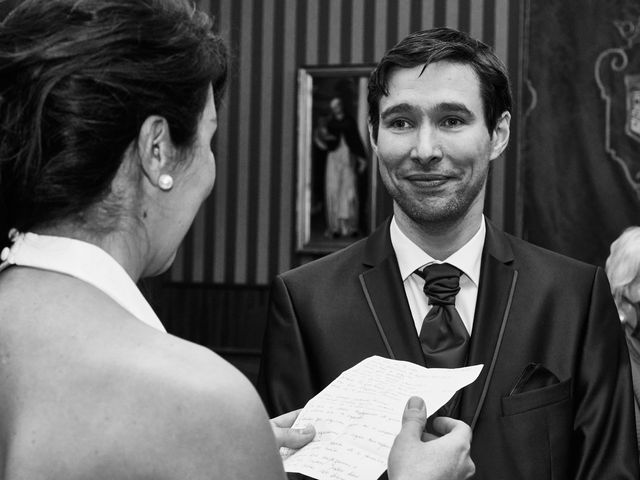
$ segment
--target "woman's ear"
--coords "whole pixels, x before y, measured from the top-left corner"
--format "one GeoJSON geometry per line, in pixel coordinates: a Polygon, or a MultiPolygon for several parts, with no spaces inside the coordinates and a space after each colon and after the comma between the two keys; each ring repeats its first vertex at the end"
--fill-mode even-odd
{"type": "Polygon", "coordinates": [[[174,157],[174,148],[170,136],[168,123],[164,117],[153,115],[146,118],[140,129],[137,141],[137,149],[141,167],[145,176],[153,186],[166,190],[167,177],[172,178],[168,175],[172,168],[172,160],[174,157]]]}
{"type": "Polygon", "coordinates": [[[509,140],[510,132],[510,122],[511,116],[509,112],[505,111],[501,116],[495,126],[491,140],[491,153],[490,160],[494,160],[500,156],[506,148],[509,140]]]}

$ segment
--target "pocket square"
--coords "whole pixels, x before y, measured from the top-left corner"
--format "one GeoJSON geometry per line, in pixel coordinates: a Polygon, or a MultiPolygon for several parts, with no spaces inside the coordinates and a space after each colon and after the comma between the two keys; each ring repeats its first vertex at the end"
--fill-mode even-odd
{"type": "Polygon", "coordinates": [[[541,364],[537,363],[529,363],[524,369],[511,390],[509,396],[526,392],[538,389],[555,384],[560,382],[556,375],[554,374],[541,364]]]}

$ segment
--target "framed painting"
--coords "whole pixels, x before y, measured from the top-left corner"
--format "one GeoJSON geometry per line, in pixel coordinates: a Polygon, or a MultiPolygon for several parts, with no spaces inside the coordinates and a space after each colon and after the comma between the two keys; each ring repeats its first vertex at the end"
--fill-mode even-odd
{"type": "Polygon", "coordinates": [[[324,254],[340,249],[368,235],[374,228],[376,219],[377,161],[370,145],[367,124],[367,82],[374,65],[353,65],[349,66],[309,66],[300,68],[298,72],[298,121],[297,244],[297,251],[301,253],[324,254]]]}

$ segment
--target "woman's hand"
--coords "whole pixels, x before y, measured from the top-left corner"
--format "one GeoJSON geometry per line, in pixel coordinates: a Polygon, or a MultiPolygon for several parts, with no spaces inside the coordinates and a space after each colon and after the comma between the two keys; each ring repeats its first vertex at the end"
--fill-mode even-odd
{"type": "Polygon", "coordinates": [[[433,423],[435,430],[443,436],[438,437],[424,432],[427,417],[426,408],[423,400],[418,397],[412,397],[408,402],[402,417],[402,428],[395,440],[388,459],[388,472],[390,480],[462,480],[471,477],[475,472],[475,467],[470,457],[471,429],[464,422],[446,417],[436,418],[433,423]]]}
{"type": "Polygon", "coordinates": [[[299,409],[274,418],[270,420],[271,425],[276,441],[278,448],[283,447],[298,449],[309,443],[315,436],[315,429],[312,425],[308,425],[302,429],[293,429],[291,428],[301,410],[299,409]]]}

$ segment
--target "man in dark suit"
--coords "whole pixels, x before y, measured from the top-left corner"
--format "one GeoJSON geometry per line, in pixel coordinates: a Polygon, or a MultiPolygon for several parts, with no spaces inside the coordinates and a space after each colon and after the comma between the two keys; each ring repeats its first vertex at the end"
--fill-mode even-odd
{"type": "Polygon", "coordinates": [[[476,465],[476,479],[640,479],[634,439],[634,416],[628,354],[603,270],[542,249],[499,231],[482,215],[489,163],[501,155],[509,140],[511,95],[505,66],[486,45],[451,29],[435,29],[411,34],[386,53],[369,80],[370,138],[379,160],[381,178],[394,201],[394,215],[371,236],[339,252],[278,276],[274,281],[259,384],[272,415],[301,407],[345,369],[374,354],[433,367],[485,364],[479,378],[449,403],[447,413],[468,423],[473,429],[472,458],[476,465]]]}

